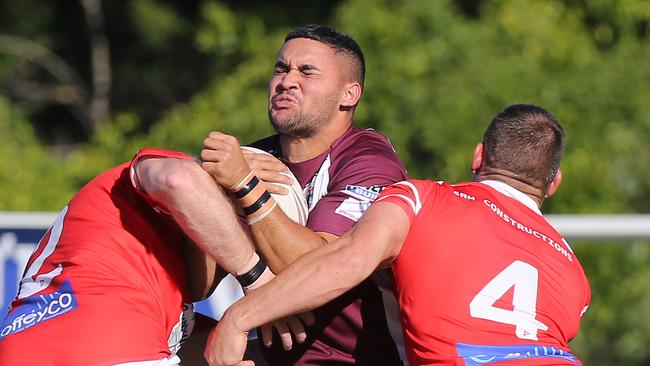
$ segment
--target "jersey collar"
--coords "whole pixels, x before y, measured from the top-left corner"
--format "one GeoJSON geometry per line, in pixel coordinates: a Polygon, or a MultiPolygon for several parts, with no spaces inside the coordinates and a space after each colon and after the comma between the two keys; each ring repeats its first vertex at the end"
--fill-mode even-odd
{"type": "Polygon", "coordinates": [[[507,196],[515,199],[531,209],[538,214],[542,215],[541,211],[533,199],[528,196],[520,191],[505,183],[500,181],[492,180],[483,180],[483,181],[478,182],[489,186],[501,193],[507,196]]]}

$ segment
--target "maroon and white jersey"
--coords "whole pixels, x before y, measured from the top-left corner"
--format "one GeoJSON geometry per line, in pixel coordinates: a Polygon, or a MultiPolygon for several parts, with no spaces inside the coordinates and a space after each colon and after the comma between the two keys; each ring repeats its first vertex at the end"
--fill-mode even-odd
{"type": "MultiPolygon", "coordinates": [[[[283,160],[304,188],[310,212],[307,227],[316,232],[325,232],[340,236],[347,232],[361,216],[385,186],[407,178],[407,172],[386,137],[374,131],[352,127],[333,143],[329,149],[318,157],[299,163],[291,163],[283,160]]],[[[268,362],[273,365],[319,365],[323,364],[379,366],[386,365],[402,365],[396,345],[389,331],[381,292],[373,281],[368,279],[342,296],[315,310],[316,323],[308,329],[309,337],[305,345],[294,345],[292,351],[283,351],[277,338],[273,343],[276,347],[271,350],[265,350],[268,362]]],[[[278,134],[255,142],[253,146],[269,152],[277,157],[282,158],[278,134]]]]}
{"type": "Polygon", "coordinates": [[[564,238],[544,219],[535,202],[529,197],[504,183],[496,181],[471,182],[452,185],[441,182],[413,180],[397,183],[385,189],[376,202],[389,202],[402,208],[410,220],[410,230],[393,265],[405,337],[405,346],[411,366],[426,365],[580,365],[580,361],[570,351],[567,344],[577,334],[581,319],[590,301],[590,287],[579,261],[564,238]]]}

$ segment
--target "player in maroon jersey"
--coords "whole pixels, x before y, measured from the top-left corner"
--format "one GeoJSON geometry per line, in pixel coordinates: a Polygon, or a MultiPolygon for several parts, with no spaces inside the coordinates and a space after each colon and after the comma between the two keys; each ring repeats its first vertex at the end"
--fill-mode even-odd
{"type": "MultiPolygon", "coordinates": [[[[338,238],[350,229],[385,186],[407,178],[406,171],[387,139],[375,131],[356,128],[352,123],[353,114],[361,96],[365,74],[364,57],[357,43],[348,36],[328,27],[312,25],[299,28],[288,34],[277,57],[269,87],[269,118],[278,133],[252,144],[275,155],[291,170],[305,190],[310,211],[306,228],[292,222],[279,210],[274,210],[268,218],[250,226],[258,249],[276,274],[300,256],[338,238]]],[[[309,336],[304,344],[294,345],[290,351],[283,350],[276,339],[271,349],[265,350],[269,364],[278,366],[326,364],[380,366],[403,365],[388,327],[382,294],[374,282],[368,279],[338,298],[315,310],[316,323],[307,330],[309,336]]],[[[214,131],[206,140],[202,154],[203,166],[225,186],[239,181],[249,173],[249,167],[243,159],[237,141],[232,137],[214,131]]],[[[267,171],[260,167],[261,163],[273,164],[269,157],[247,154],[252,167],[260,178],[272,181],[276,167],[267,171]]]]}
{"type": "Polygon", "coordinates": [[[590,301],[590,288],[580,263],[566,241],[543,217],[540,210],[543,200],[557,190],[562,178],[559,167],[564,148],[564,133],[556,118],[540,107],[529,105],[512,105],[498,114],[487,129],[482,142],[475,148],[472,164],[475,181],[453,185],[442,182],[411,180],[397,183],[384,190],[355,227],[340,239],[303,256],[252,296],[241,300],[228,310],[211,336],[207,353],[212,365],[245,365],[241,353],[247,330],[279,316],[316,307],[338,296],[362,281],[379,268],[391,264],[394,271],[408,358],[411,365],[581,365],[580,361],[569,351],[568,343],[577,333],[581,319],[590,301]]]}
{"type": "Polygon", "coordinates": [[[175,355],[192,326],[192,310],[184,304],[207,296],[220,277],[215,262],[225,271],[251,279],[250,270],[257,268],[257,282],[248,283],[250,289],[272,276],[268,268],[257,266],[259,259],[224,193],[192,157],[178,152],[144,148],[133,160],[100,174],[77,193],[58,216],[52,228],[46,233],[28,262],[16,299],[0,327],[0,365],[177,365],[180,359],[175,355]],[[186,240],[186,235],[211,256],[207,257],[186,240]],[[184,258],[189,255],[190,271],[184,258]]]}

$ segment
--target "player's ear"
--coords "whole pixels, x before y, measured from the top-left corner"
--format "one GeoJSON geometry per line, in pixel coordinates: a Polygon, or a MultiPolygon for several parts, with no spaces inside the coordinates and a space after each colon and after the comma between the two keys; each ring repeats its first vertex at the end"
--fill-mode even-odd
{"type": "Polygon", "coordinates": [[[362,90],[361,84],[358,82],[350,82],[345,85],[344,94],[340,105],[344,108],[350,108],[356,106],[361,98],[362,90]]]}
{"type": "Polygon", "coordinates": [[[560,185],[562,181],[562,174],[561,170],[558,169],[557,173],[556,173],[555,177],[549,186],[545,195],[546,198],[549,197],[556,192],[560,185]]]}
{"type": "Polygon", "coordinates": [[[482,143],[478,143],[475,148],[471,165],[472,173],[476,174],[480,168],[483,162],[483,145],[482,143]]]}

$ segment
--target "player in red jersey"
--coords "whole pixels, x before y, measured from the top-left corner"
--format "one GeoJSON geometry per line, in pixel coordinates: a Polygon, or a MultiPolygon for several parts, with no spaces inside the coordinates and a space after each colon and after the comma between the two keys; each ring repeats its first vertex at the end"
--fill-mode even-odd
{"type": "Polygon", "coordinates": [[[315,307],[345,292],[383,266],[393,264],[408,358],[411,365],[581,365],[580,361],[569,351],[568,343],[577,333],[580,321],[590,301],[590,287],[580,264],[566,241],[541,215],[540,208],[544,199],[555,192],[561,181],[560,162],[564,147],[564,132],[555,118],[542,108],[529,105],[513,105],[498,114],[487,129],[482,143],[477,145],[472,162],[475,181],[453,185],[441,182],[411,180],[394,184],[385,190],[353,229],[339,240],[308,253],[251,296],[238,302],[228,310],[211,336],[207,352],[212,365],[251,365],[241,359],[247,330],[276,317],[315,307]]]}
{"type": "MultiPolygon", "coordinates": [[[[192,326],[192,311],[185,303],[205,297],[220,278],[214,259],[224,271],[239,275],[246,274],[259,262],[250,240],[241,227],[225,194],[192,157],[182,153],[144,148],[132,161],[109,170],[95,178],[76,194],[58,216],[54,224],[41,241],[29,261],[16,298],[0,328],[0,365],[111,365],[115,364],[150,365],[178,365],[179,359],[175,354],[192,326]],[[186,235],[211,257],[206,257],[186,240],[186,235]],[[193,270],[187,271],[187,262],[193,270]]],[[[271,273],[266,269],[257,280],[267,279],[271,273]]]]}
{"type": "MultiPolygon", "coordinates": [[[[252,167],[261,179],[272,181],[276,171],[260,169],[260,159],[281,169],[289,168],[304,188],[310,209],[307,227],[296,225],[277,209],[269,217],[251,226],[256,246],[274,272],[281,271],[298,257],[339,237],[349,230],[385,186],[408,178],[405,169],[387,139],[377,132],[354,127],[351,120],[362,93],[365,68],[363,55],[357,43],[348,36],[328,27],[309,25],[297,29],[288,34],[277,57],[269,87],[269,117],[278,134],[256,142],[252,145],[267,151],[280,159],[284,165],[272,157],[247,154],[252,167]]],[[[374,282],[368,279],[344,295],[314,311],[316,323],[307,330],[309,337],[304,344],[294,345],[290,351],[283,350],[276,339],[270,349],[264,348],[268,364],[279,366],[333,364],[339,365],[398,366],[403,365],[388,326],[382,293],[374,282]]],[[[249,173],[249,167],[239,152],[239,145],[233,137],[214,132],[206,139],[202,157],[205,167],[224,185],[239,181],[249,173]]]]}

